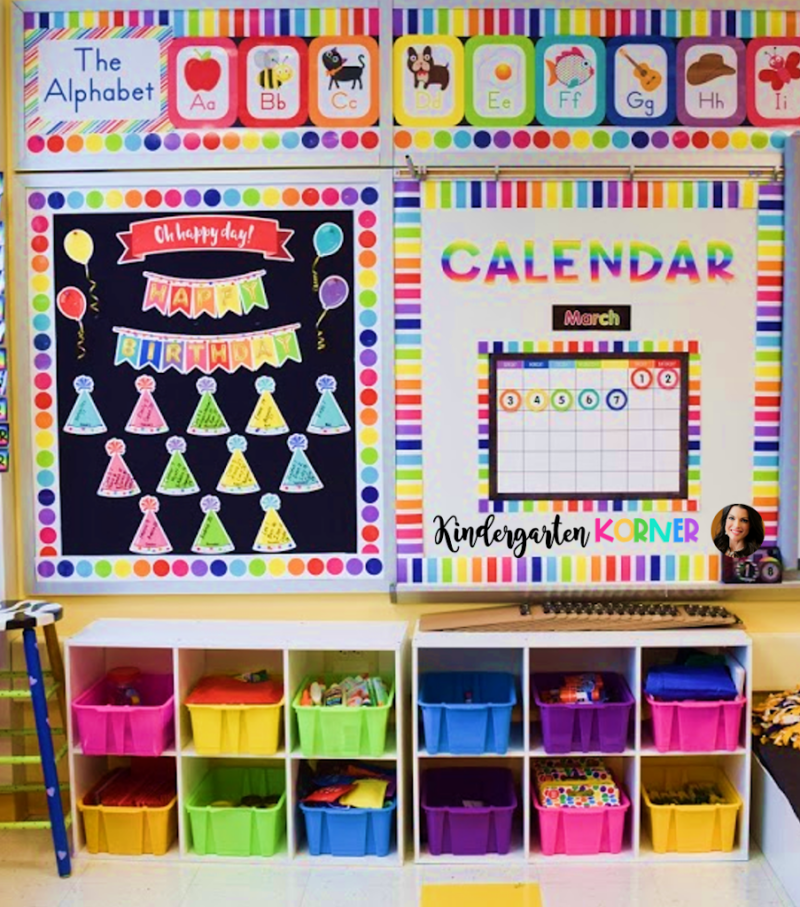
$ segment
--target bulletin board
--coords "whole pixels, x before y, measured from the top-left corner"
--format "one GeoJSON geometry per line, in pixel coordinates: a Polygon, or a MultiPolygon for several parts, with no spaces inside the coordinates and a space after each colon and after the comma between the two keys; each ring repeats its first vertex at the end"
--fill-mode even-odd
{"type": "Polygon", "coordinates": [[[364,166],[379,162],[381,153],[381,86],[380,11],[376,5],[321,6],[309,3],[266,8],[207,3],[198,8],[165,3],[138,9],[128,4],[89,2],[77,6],[23,2],[14,4],[14,74],[17,157],[22,170],[115,168],[148,169],[214,166],[364,166]]]}
{"type": "Polygon", "coordinates": [[[753,182],[463,181],[431,178],[395,183],[396,417],[398,588],[513,587],[539,583],[580,584],[717,582],[721,565],[708,528],[714,515],[733,499],[752,501],[764,518],[767,543],[777,538],[783,294],[783,186],[753,182]]]}
{"type": "Polygon", "coordinates": [[[30,393],[23,410],[31,410],[30,561],[35,592],[243,591],[384,588],[393,553],[385,537],[392,510],[385,492],[384,446],[392,429],[381,416],[385,400],[381,209],[390,203],[385,187],[356,171],[337,181],[319,182],[297,173],[242,182],[227,173],[200,183],[197,174],[179,179],[29,177],[24,193],[29,311],[30,393]]]}
{"type": "Polygon", "coordinates": [[[800,11],[638,9],[546,9],[534,4],[471,6],[397,1],[393,21],[393,92],[394,146],[396,162],[411,154],[415,161],[468,159],[492,154],[500,160],[525,162],[533,154],[620,152],[631,154],[699,153],[712,151],[749,152],[780,151],[800,120],[800,11]]]}

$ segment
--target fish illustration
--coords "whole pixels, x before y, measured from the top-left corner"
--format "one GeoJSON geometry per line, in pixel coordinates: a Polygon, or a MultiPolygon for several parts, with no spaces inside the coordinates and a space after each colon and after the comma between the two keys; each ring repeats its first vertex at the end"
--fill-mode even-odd
{"type": "Polygon", "coordinates": [[[595,70],[578,47],[574,47],[559,54],[555,61],[550,60],[546,61],[549,72],[549,78],[548,85],[552,86],[558,81],[566,87],[571,89],[582,85],[594,76],[595,70]]]}

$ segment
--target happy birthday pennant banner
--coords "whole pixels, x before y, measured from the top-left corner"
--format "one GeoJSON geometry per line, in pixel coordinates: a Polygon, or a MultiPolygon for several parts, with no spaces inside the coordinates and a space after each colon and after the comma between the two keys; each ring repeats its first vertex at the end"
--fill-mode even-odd
{"type": "Polygon", "coordinates": [[[193,215],[167,217],[138,221],[131,224],[130,230],[116,234],[125,249],[117,263],[129,263],[143,260],[149,255],[189,251],[239,251],[259,253],[265,258],[290,262],[295,260],[286,248],[286,244],[295,232],[290,229],[281,229],[276,219],[234,215],[193,215]]]}
{"type": "Polygon", "coordinates": [[[247,314],[254,308],[268,309],[268,302],[262,280],[267,271],[261,270],[235,277],[207,280],[177,278],[144,271],[147,282],[142,308],[144,312],[155,307],[161,314],[168,316],[180,313],[191,319],[199,318],[203,313],[219,319],[229,312],[240,315],[247,314]]]}
{"type": "Polygon", "coordinates": [[[299,343],[296,333],[301,324],[297,323],[268,330],[244,334],[221,336],[204,336],[176,335],[146,332],[120,327],[112,328],[118,335],[114,365],[127,363],[138,370],[148,366],[161,373],[173,368],[184,375],[196,369],[208,375],[218,369],[231,373],[242,367],[254,372],[264,364],[279,368],[288,360],[302,362],[299,343]]]}

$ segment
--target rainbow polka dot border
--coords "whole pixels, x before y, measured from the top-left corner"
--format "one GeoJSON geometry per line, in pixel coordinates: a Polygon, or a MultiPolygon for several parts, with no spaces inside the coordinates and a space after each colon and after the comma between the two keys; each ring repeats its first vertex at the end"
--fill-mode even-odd
{"type": "Polygon", "coordinates": [[[134,185],[132,179],[126,188],[100,188],[28,189],[27,194],[27,247],[32,381],[30,404],[32,423],[35,540],[34,585],[38,591],[69,590],[76,584],[167,581],[192,584],[204,580],[225,580],[233,584],[262,579],[288,586],[295,580],[387,583],[385,555],[386,518],[382,440],[384,432],[381,347],[380,254],[379,186],[371,184],[328,184],[205,186],[179,187],[134,185]],[[354,318],[357,427],[356,432],[358,553],[351,554],[255,556],[236,554],[225,556],[66,556],[61,553],[56,378],[54,275],[52,256],[53,216],[62,211],[151,211],[168,212],[173,209],[216,210],[223,206],[225,211],[284,208],[292,210],[345,209],[354,212],[355,278],[358,289],[354,318]]]}
{"type": "Polygon", "coordinates": [[[541,128],[491,128],[459,127],[452,129],[436,129],[397,127],[394,136],[394,148],[399,152],[412,155],[415,151],[446,152],[524,153],[570,151],[590,152],[629,151],[657,153],[672,151],[688,152],[697,151],[782,151],[790,133],[778,130],[754,130],[750,129],[716,130],[681,128],[644,129],[622,128],[563,129],[541,128]]]}

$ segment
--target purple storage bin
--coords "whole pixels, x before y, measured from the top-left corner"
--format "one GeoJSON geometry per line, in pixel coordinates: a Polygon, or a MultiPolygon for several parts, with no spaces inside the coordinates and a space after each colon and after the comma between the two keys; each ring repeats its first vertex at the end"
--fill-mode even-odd
{"type": "Polygon", "coordinates": [[[507,854],[510,849],[512,821],[517,802],[512,773],[509,769],[488,768],[462,768],[430,769],[422,774],[421,803],[426,819],[429,851],[435,857],[443,854],[464,855],[507,854]],[[485,806],[463,806],[464,800],[482,802],[485,806]]]}
{"type": "Polygon", "coordinates": [[[634,702],[634,698],[624,678],[620,674],[601,672],[605,688],[615,701],[603,703],[562,703],[550,704],[543,701],[544,691],[559,687],[564,676],[575,672],[533,674],[533,691],[535,703],[540,708],[545,752],[549,754],[564,754],[572,752],[622,753],[626,748],[634,702]]]}
{"type": "Polygon", "coordinates": [[[143,703],[138,706],[123,706],[107,705],[108,691],[106,678],[102,678],[77,698],[72,704],[75,729],[85,755],[113,755],[160,756],[174,741],[174,692],[172,675],[142,674],[136,685],[143,703]]]}
{"type": "Polygon", "coordinates": [[[541,853],[546,856],[561,854],[580,856],[604,853],[619,854],[622,849],[626,816],[631,803],[627,796],[621,791],[622,805],[592,808],[558,807],[545,808],[539,803],[536,793],[532,789],[532,800],[539,819],[541,853]]]}
{"type": "Polygon", "coordinates": [[[658,752],[693,752],[734,751],[739,747],[742,718],[747,697],[740,696],[733,700],[712,702],[700,701],[664,702],[645,695],[651,710],[655,744],[658,752]]]}

